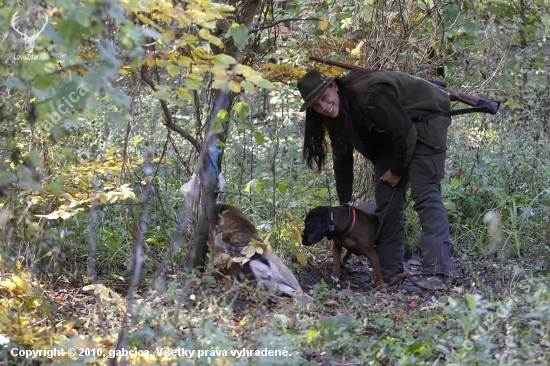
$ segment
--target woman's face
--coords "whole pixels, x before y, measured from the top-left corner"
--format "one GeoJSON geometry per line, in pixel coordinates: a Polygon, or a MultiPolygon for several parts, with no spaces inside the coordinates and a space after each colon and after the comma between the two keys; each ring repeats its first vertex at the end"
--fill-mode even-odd
{"type": "Polygon", "coordinates": [[[339,111],[339,96],[337,92],[337,84],[333,81],[330,86],[324,92],[311,106],[313,110],[322,115],[334,118],[338,117],[339,111]]]}

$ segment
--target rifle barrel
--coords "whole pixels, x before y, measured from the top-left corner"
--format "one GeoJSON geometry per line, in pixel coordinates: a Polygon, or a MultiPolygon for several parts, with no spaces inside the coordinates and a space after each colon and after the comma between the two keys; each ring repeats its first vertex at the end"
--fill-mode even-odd
{"type": "MultiPolygon", "coordinates": [[[[448,94],[451,101],[459,101],[468,105],[476,107],[480,107],[483,106],[486,112],[492,114],[496,114],[498,111],[500,103],[495,101],[466,94],[454,91],[446,88],[447,83],[443,81],[424,78],[421,78],[435,85],[448,94]]],[[[360,69],[369,70],[369,69],[359,66],[352,65],[341,62],[331,60],[314,56],[309,56],[309,59],[315,61],[349,70],[360,69]]]]}

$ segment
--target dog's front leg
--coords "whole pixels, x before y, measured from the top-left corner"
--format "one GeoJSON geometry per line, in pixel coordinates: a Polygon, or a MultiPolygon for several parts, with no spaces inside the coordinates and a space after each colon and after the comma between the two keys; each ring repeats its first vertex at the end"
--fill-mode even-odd
{"type": "Polygon", "coordinates": [[[342,248],[337,242],[334,238],[332,241],[333,265],[333,269],[332,274],[333,276],[338,278],[340,274],[340,264],[341,252],[342,248]]]}
{"type": "Polygon", "coordinates": [[[379,259],[375,250],[374,247],[373,247],[366,250],[366,256],[369,260],[371,263],[373,270],[374,277],[375,283],[378,287],[386,287],[383,278],[381,271],[381,269],[379,259]]]}
{"type": "Polygon", "coordinates": [[[341,266],[345,266],[348,262],[350,257],[351,257],[351,251],[347,249],[345,254],[343,258],[342,259],[341,266]]]}

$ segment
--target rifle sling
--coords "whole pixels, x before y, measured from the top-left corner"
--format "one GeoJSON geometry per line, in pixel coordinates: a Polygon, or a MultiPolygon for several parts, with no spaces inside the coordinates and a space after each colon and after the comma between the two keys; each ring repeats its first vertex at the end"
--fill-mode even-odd
{"type": "Polygon", "coordinates": [[[481,105],[483,106],[478,106],[470,108],[466,108],[462,109],[440,112],[424,116],[411,118],[411,122],[421,122],[430,120],[439,117],[444,116],[448,117],[458,115],[472,113],[489,113],[493,114],[488,107],[481,105]]]}

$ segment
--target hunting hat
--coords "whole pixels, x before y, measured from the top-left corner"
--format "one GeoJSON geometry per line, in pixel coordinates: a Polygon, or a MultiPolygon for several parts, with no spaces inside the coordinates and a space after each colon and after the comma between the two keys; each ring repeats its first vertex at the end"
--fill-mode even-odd
{"type": "Polygon", "coordinates": [[[323,93],[331,84],[335,77],[328,77],[319,71],[315,69],[310,69],[297,83],[298,88],[305,103],[301,106],[300,111],[303,111],[310,107],[323,93]]]}

